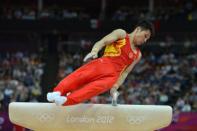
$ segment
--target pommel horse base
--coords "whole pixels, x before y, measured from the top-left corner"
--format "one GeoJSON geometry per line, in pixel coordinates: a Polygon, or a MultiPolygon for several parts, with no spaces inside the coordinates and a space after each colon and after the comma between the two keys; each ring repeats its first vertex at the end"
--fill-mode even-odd
{"type": "Polygon", "coordinates": [[[9,115],[11,122],[33,130],[40,131],[151,131],[159,129],[167,126],[171,123],[172,115],[172,108],[169,106],[144,105],[121,105],[115,106],[104,104],[82,104],[71,106],[57,106],[52,103],[30,103],[18,102],[14,102],[9,104],[9,115]]]}

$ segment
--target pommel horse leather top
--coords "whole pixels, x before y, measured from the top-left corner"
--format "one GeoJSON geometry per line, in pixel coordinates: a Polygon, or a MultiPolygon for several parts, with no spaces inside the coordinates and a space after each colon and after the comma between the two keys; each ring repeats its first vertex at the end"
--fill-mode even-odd
{"type": "Polygon", "coordinates": [[[71,106],[57,106],[52,103],[32,103],[18,102],[14,102],[9,104],[9,115],[11,122],[33,130],[40,131],[151,131],[162,128],[167,126],[171,123],[172,117],[172,108],[169,106],[147,105],[122,105],[114,106],[106,104],[82,104],[71,106]]]}

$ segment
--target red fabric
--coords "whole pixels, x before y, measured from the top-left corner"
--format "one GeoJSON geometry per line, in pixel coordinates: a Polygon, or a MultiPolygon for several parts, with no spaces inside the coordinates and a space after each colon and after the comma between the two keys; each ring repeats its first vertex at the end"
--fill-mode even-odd
{"type": "MultiPolygon", "coordinates": [[[[119,56],[111,56],[114,54],[110,55],[110,54],[106,56],[104,51],[104,56],[102,57],[105,57],[109,59],[111,63],[113,63],[114,66],[118,72],[121,72],[123,69],[124,68],[133,63],[134,60],[138,57],[140,52],[139,48],[137,48],[137,52],[135,54],[131,48],[130,40],[128,35],[127,33],[125,40],[125,45],[120,48],[120,52],[121,52],[119,56]]],[[[121,45],[121,44],[123,41],[121,43],[117,42],[112,43],[109,45],[114,45],[114,48],[119,48],[115,45],[117,44],[121,45]]]]}
{"type": "Polygon", "coordinates": [[[119,75],[118,72],[115,71],[115,69],[108,59],[104,58],[100,58],[95,60],[94,60],[83,66],[66,77],[54,88],[54,91],[60,91],[61,93],[61,95],[65,95],[69,92],[71,92],[71,94],[67,97],[68,99],[65,105],[70,105],[77,104],[86,100],[92,97],[102,93],[110,89],[116,81],[119,75]]]}
{"type": "MultiPolygon", "coordinates": [[[[131,49],[128,34],[125,40],[121,40],[127,43],[117,43],[123,45],[118,50],[118,55],[110,56],[110,51],[108,56],[104,56],[100,58],[93,60],[90,62],[84,65],[63,79],[54,89],[54,91],[58,91],[61,92],[61,95],[65,95],[69,92],[72,92],[71,93],[68,97],[67,102],[63,105],[70,105],[77,104],[89,99],[94,96],[98,95],[110,89],[115,83],[124,69],[134,61],[138,56],[140,51],[137,48],[137,53],[134,53],[131,49]]],[[[112,45],[113,47],[118,48],[116,45],[112,45]]],[[[116,43],[111,43],[114,44],[116,43]]]]}
{"type": "Polygon", "coordinates": [[[14,131],[25,131],[26,129],[25,128],[18,125],[14,125],[13,130],[14,131]]]}

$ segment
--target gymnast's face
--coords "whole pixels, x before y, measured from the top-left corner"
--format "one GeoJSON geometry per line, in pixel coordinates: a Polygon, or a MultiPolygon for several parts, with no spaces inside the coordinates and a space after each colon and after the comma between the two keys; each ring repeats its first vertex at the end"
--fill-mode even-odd
{"type": "Polygon", "coordinates": [[[148,40],[149,38],[150,40],[151,34],[150,30],[144,30],[139,27],[137,27],[134,32],[134,36],[133,41],[136,46],[141,45],[147,42],[148,40]]]}

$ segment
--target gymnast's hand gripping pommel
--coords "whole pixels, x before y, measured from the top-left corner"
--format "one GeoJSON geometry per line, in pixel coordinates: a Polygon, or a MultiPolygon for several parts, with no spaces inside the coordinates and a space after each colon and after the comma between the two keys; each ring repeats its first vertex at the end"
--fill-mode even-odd
{"type": "Polygon", "coordinates": [[[116,89],[112,88],[110,91],[110,93],[112,97],[112,106],[117,106],[118,105],[117,101],[119,94],[119,93],[116,89]]]}

